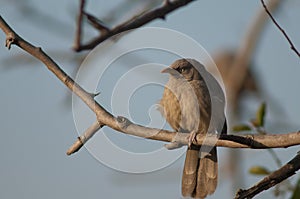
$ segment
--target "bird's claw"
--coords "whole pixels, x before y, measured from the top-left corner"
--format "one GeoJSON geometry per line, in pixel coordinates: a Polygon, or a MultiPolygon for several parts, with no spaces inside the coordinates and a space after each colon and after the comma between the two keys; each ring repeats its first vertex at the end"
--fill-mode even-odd
{"type": "Polygon", "coordinates": [[[195,140],[196,142],[196,132],[192,131],[194,132],[191,132],[188,138],[188,147],[191,148],[191,144],[192,145],[195,140]]]}

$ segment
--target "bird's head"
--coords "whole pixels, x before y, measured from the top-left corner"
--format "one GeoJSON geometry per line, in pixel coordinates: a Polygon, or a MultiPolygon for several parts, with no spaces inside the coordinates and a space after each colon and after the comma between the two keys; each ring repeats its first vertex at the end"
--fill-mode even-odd
{"type": "Polygon", "coordinates": [[[200,76],[199,69],[201,69],[205,67],[194,59],[179,59],[172,63],[171,66],[161,71],[163,73],[168,73],[176,78],[183,78],[187,80],[187,81],[198,80],[202,79],[201,74],[200,76]]]}

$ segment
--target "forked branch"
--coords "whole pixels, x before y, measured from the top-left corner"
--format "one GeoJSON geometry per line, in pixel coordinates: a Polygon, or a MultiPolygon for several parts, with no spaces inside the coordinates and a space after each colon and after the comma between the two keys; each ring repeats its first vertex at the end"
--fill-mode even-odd
{"type": "MultiPolygon", "coordinates": [[[[144,13],[139,16],[135,16],[128,20],[110,29],[108,27],[101,25],[101,23],[97,25],[96,21],[101,21],[99,20],[98,20],[94,17],[81,9],[80,12],[79,16],[85,15],[90,18],[89,20],[95,28],[95,24],[98,30],[102,29],[101,30],[100,32],[101,34],[87,43],[78,45],[74,45],[74,50],[77,51],[88,50],[92,49],[100,43],[114,35],[121,33],[125,31],[137,28],[142,26],[150,22],[155,19],[162,18],[160,19],[165,19],[166,15],[179,8],[188,4],[195,0],[174,0],[176,1],[165,0],[161,6],[159,7],[144,13]],[[105,31],[101,31],[104,30],[105,28],[105,31]]],[[[78,44],[78,37],[76,37],[75,43],[78,44]]],[[[81,26],[81,22],[77,22],[77,26],[81,26]]]]}

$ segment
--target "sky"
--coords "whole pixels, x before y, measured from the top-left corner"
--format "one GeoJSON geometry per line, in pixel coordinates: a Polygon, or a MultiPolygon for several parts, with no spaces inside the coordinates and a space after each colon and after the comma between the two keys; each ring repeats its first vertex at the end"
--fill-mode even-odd
{"type": "MultiPolygon", "coordinates": [[[[120,134],[106,127],[89,142],[87,146],[72,156],[67,156],[65,152],[82,132],[95,120],[94,115],[84,107],[78,111],[82,105],[44,65],[16,47],[9,51],[4,47],[5,37],[1,31],[0,37],[0,67],[0,130],[2,138],[0,140],[0,198],[97,198],[101,197],[112,198],[181,198],[180,191],[181,175],[184,158],[181,151],[170,152],[164,151],[162,142],[148,141],[138,138],[120,134]],[[151,154],[156,151],[161,155],[158,160],[148,158],[135,164],[148,169],[146,173],[128,173],[127,169],[132,167],[126,156],[116,157],[110,149],[99,143],[104,139],[102,135],[123,150],[134,153],[151,154]],[[125,170],[119,171],[111,168],[111,163],[103,162],[104,154],[125,170]],[[162,166],[155,163],[162,163],[166,157],[176,157],[162,166]],[[153,169],[152,164],[160,170],[153,169]]],[[[124,115],[129,114],[133,121],[146,125],[157,125],[169,128],[152,105],[160,99],[162,92],[162,85],[166,80],[166,76],[160,75],[159,70],[173,61],[177,56],[169,52],[146,49],[125,54],[117,59],[107,68],[99,83],[88,89],[94,89],[102,93],[96,99],[106,108],[116,114],[124,115]],[[154,83],[136,89],[128,100],[123,100],[124,94],[116,86],[132,85],[136,82],[146,80],[154,83]],[[156,63],[148,72],[145,68],[152,67],[146,64],[143,69],[127,73],[134,65],[156,63]],[[125,109],[121,104],[125,101],[125,109]]],[[[287,41],[273,24],[269,22],[266,26],[252,61],[254,70],[263,91],[260,99],[244,101],[245,111],[243,118],[253,117],[259,102],[266,101],[268,105],[267,128],[271,133],[285,133],[299,130],[299,76],[300,72],[299,59],[289,46],[287,41]]],[[[76,53],[72,51],[75,28],[75,18],[78,5],[78,1],[39,1],[35,0],[17,1],[0,0],[0,14],[17,33],[33,44],[41,47],[69,74],[75,78],[75,73],[87,52],[76,53]]],[[[249,23],[261,5],[259,1],[244,1],[232,0],[222,1],[213,0],[209,1],[197,1],[179,9],[167,16],[166,20],[155,20],[146,26],[166,28],[188,36],[198,43],[211,55],[225,49],[235,49],[239,44],[249,23]]],[[[232,198],[234,194],[233,188],[246,188],[251,186],[263,177],[248,175],[248,169],[254,165],[263,165],[272,170],[277,168],[274,161],[266,150],[241,150],[238,166],[241,180],[236,185],[232,185],[232,180],[229,156],[231,150],[219,148],[219,184],[216,193],[208,198],[232,198]]],[[[300,16],[299,9],[300,3],[294,0],[284,1],[274,16],[284,28],[296,46],[300,48],[298,20],[300,16]]],[[[88,1],[87,10],[102,18],[112,13],[113,9],[120,9],[123,1],[88,1]]],[[[298,147],[275,150],[283,163],[295,156],[298,147]]],[[[96,59],[89,55],[90,59],[81,65],[80,70],[89,64],[97,67],[103,59],[96,59]]],[[[86,25],[85,39],[96,34],[90,27],[86,25]]],[[[261,194],[256,198],[273,198],[272,190],[261,194]]],[[[131,4],[128,9],[136,9],[135,4],[131,4]]],[[[114,19],[113,24],[119,22],[114,19]]]]}

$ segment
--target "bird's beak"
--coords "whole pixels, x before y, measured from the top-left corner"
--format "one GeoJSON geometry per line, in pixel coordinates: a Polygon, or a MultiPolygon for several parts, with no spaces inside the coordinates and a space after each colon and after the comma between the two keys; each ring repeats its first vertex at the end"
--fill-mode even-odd
{"type": "Polygon", "coordinates": [[[178,72],[172,68],[168,67],[164,69],[160,72],[163,73],[168,73],[172,75],[176,75],[178,72]]]}

